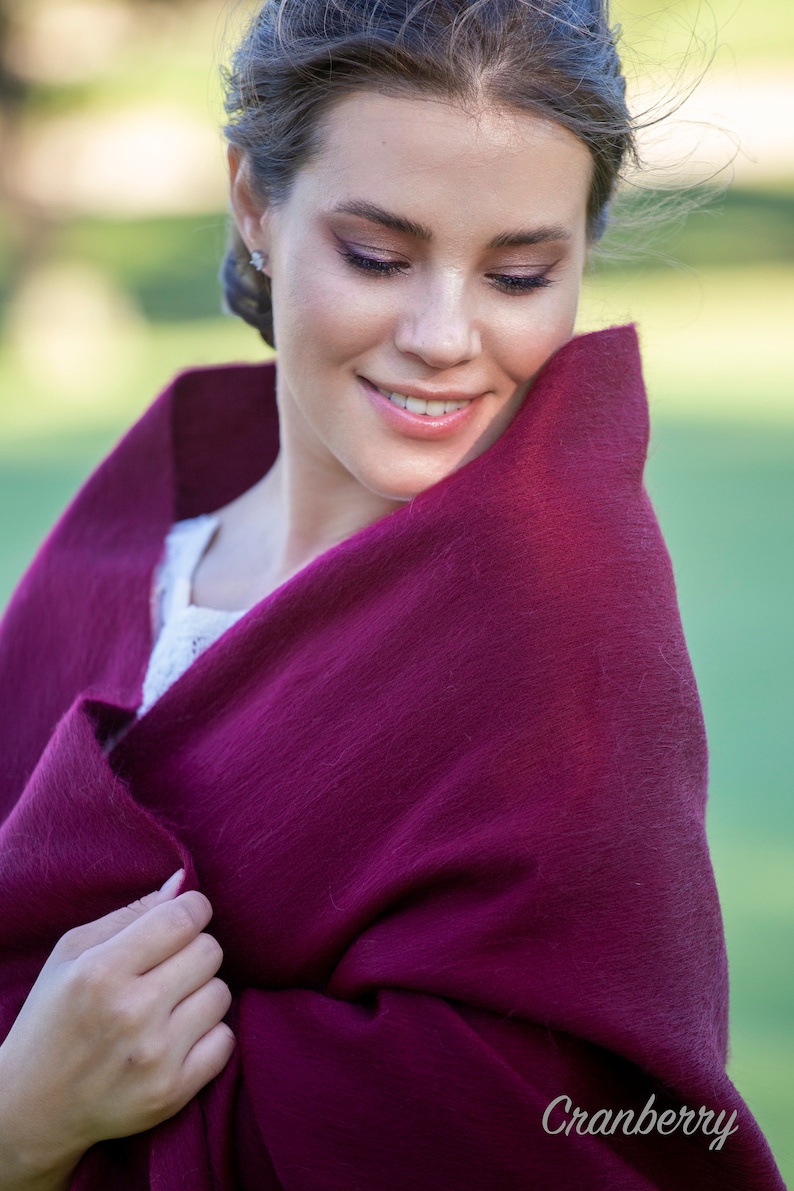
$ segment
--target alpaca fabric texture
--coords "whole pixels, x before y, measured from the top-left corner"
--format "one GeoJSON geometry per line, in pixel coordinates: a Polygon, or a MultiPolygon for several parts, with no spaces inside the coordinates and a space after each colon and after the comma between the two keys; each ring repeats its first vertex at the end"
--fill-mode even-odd
{"type": "Polygon", "coordinates": [[[720,910],[704,830],[707,753],[699,700],[681,629],[670,562],[642,482],[649,424],[636,333],[623,326],[575,338],[549,360],[508,429],[486,451],[388,515],[329,549],[241,618],[135,723],[150,648],[152,576],[172,522],[216,510],[260,480],[279,452],[274,364],[207,368],[179,375],[88,480],[41,549],[7,611],[0,634],[0,724],[3,764],[0,804],[0,1028],[7,1033],[45,959],[61,934],[154,890],[180,865],[215,907],[209,930],[222,944],[238,1046],[226,1069],[175,1117],[147,1133],[94,1146],[77,1167],[73,1188],[169,1191],[619,1191],[778,1191],[784,1187],[762,1133],[727,1075],[727,969],[720,910]],[[718,1149],[703,1132],[606,1136],[544,1131],[543,1110],[559,1095],[586,1109],[642,1109],[653,1093],[656,1109],[736,1111],[736,1129],[718,1149]]]}

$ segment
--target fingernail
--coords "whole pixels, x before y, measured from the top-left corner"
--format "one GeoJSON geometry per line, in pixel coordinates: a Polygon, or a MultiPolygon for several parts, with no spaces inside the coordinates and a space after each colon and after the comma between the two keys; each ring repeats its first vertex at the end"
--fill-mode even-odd
{"type": "Polygon", "coordinates": [[[178,887],[184,876],[185,870],[180,868],[162,885],[159,891],[162,892],[171,892],[178,887]]]}

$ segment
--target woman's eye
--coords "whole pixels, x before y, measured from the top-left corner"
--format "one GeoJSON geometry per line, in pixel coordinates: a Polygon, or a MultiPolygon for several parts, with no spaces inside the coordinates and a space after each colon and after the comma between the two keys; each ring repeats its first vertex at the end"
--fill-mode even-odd
{"type": "Polygon", "coordinates": [[[361,271],[379,275],[393,276],[405,270],[406,266],[400,262],[389,262],[357,253],[349,249],[340,250],[340,255],[353,267],[361,271]]]}
{"type": "Polygon", "coordinates": [[[519,294],[548,287],[555,283],[545,275],[524,276],[518,275],[491,274],[490,278],[497,287],[508,293],[519,294]]]}

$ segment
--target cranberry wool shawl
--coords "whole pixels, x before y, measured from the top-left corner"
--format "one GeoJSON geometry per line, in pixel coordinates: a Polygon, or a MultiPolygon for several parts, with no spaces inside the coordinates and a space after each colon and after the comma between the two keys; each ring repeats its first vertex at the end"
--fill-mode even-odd
{"type": "Polygon", "coordinates": [[[5,1037],[50,949],[65,931],[146,894],[180,866],[211,901],[238,1046],[227,1068],[174,1118],[147,1133],[93,1147],[72,1181],[80,1191],[649,1191],[770,1191],[784,1187],[759,1128],[727,1076],[727,968],[719,905],[705,838],[706,748],[700,706],[680,623],[670,562],[642,483],[649,427],[636,333],[624,326],[573,339],[550,359],[508,428],[483,454],[313,560],[219,638],[137,722],[134,718],[151,649],[151,580],[172,521],[216,510],[257,482],[277,457],[275,365],[213,367],[180,374],[88,480],[49,537],[15,594],[0,631],[0,905],[0,1026],[5,1037]]]}

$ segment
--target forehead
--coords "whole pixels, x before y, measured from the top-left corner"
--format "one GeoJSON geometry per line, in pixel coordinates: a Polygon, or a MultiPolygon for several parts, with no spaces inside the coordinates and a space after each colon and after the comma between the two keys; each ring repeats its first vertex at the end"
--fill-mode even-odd
{"type": "Polygon", "coordinates": [[[341,99],[326,115],[322,123],[319,151],[296,178],[296,187],[306,199],[329,203],[364,197],[393,209],[404,209],[407,204],[422,208],[423,218],[495,219],[525,222],[528,217],[584,219],[593,166],[590,152],[582,141],[560,125],[530,113],[486,104],[472,113],[452,103],[411,96],[387,96],[364,92],[341,99]]]}

